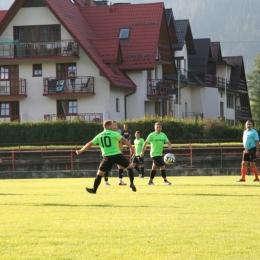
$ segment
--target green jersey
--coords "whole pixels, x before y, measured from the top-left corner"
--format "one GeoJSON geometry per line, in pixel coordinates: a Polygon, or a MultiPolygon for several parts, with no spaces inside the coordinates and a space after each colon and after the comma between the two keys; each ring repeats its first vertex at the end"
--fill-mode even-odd
{"type": "Polygon", "coordinates": [[[144,143],[144,139],[142,138],[138,138],[140,139],[135,139],[134,141],[135,151],[135,155],[138,156],[141,154],[143,145],[144,143]]]}
{"type": "Polygon", "coordinates": [[[169,141],[166,135],[162,132],[158,133],[157,132],[154,132],[150,133],[146,140],[146,142],[151,143],[151,147],[150,154],[151,157],[162,156],[163,151],[163,147],[165,143],[169,142],[169,141]]]}
{"type": "Polygon", "coordinates": [[[95,145],[97,145],[98,144],[101,150],[102,154],[102,156],[110,156],[118,154],[122,153],[121,152],[118,146],[118,142],[122,139],[122,137],[119,133],[112,130],[105,130],[96,136],[95,136],[91,142],[95,145]]]}

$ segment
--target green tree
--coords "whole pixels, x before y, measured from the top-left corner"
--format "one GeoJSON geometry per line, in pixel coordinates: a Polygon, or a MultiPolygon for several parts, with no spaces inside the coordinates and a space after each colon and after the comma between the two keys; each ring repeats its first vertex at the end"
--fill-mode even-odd
{"type": "Polygon", "coordinates": [[[259,127],[260,123],[260,54],[259,52],[255,60],[255,67],[251,75],[247,75],[250,101],[251,110],[253,119],[254,119],[259,127]]]}

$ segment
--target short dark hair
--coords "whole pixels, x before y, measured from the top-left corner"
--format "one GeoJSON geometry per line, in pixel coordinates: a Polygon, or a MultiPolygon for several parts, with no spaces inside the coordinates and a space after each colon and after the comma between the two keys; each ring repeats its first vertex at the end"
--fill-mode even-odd
{"type": "Polygon", "coordinates": [[[249,119],[245,122],[248,123],[246,122],[251,122],[254,127],[254,120],[250,119],[249,119]]]}

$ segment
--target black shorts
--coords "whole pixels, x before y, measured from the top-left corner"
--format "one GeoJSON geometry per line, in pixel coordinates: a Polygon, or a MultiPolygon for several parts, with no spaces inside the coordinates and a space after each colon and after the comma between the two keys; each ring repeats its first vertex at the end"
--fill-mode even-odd
{"type": "Polygon", "coordinates": [[[161,167],[165,165],[165,163],[163,159],[163,156],[155,156],[157,157],[152,157],[153,162],[157,167],[161,167]]]}
{"type": "Polygon", "coordinates": [[[243,153],[243,157],[242,159],[243,161],[256,162],[257,157],[256,156],[256,147],[251,149],[250,150],[249,148],[248,153],[243,153]]]}
{"type": "Polygon", "coordinates": [[[109,156],[104,156],[102,161],[101,162],[99,166],[99,170],[102,171],[111,171],[113,164],[116,164],[121,166],[125,168],[127,168],[129,166],[129,162],[126,157],[122,156],[124,155],[120,153],[120,154],[109,156]]]}
{"type": "Polygon", "coordinates": [[[133,161],[133,163],[138,164],[144,164],[144,157],[136,156],[134,156],[133,161]]]}

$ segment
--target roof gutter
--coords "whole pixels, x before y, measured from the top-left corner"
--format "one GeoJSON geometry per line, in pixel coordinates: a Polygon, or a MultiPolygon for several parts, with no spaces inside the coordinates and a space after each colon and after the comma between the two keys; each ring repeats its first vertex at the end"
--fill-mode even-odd
{"type": "Polygon", "coordinates": [[[124,100],[125,110],[125,121],[127,118],[127,111],[126,98],[131,95],[135,93],[136,92],[136,88],[134,91],[124,96],[124,100]]]}

